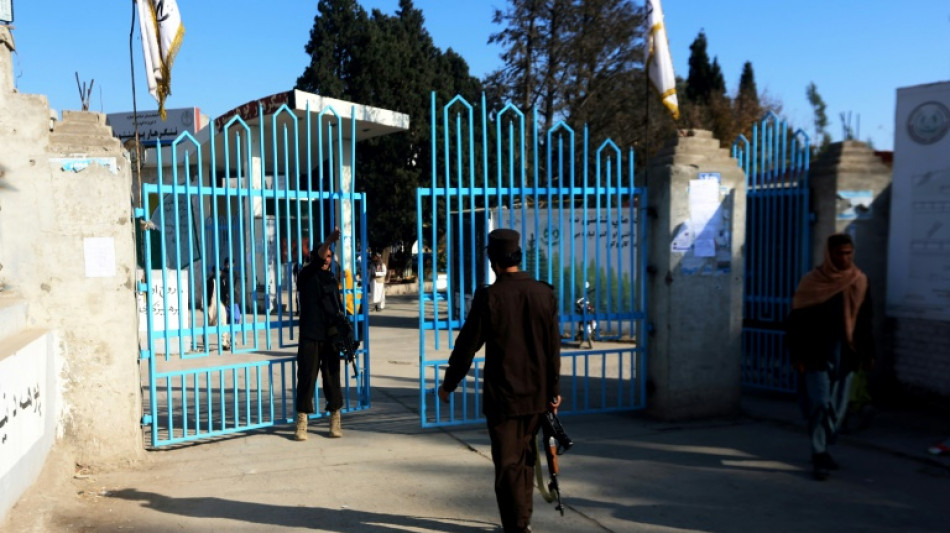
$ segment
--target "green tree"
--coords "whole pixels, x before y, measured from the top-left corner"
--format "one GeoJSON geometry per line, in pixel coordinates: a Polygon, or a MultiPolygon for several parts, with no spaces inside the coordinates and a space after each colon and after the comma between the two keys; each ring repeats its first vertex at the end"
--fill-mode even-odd
{"type": "MultiPolygon", "coordinates": [[[[707,104],[713,91],[714,78],[712,65],[707,52],[707,39],[705,33],[701,30],[690,46],[690,56],[688,61],[689,69],[686,87],[686,98],[695,103],[707,104]]],[[[721,71],[718,75],[721,79],[721,71]]]]}
{"type": "Polygon", "coordinates": [[[747,61],[744,65],[740,78],[738,91],[733,103],[733,107],[737,132],[722,140],[731,141],[740,133],[744,134],[747,138],[751,137],[752,124],[761,119],[763,115],[763,108],[757,88],[752,63],[747,61]]]}
{"type": "Polygon", "coordinates": [[[304,47],[311,61],[297,81],[298,89],[401,112],[410,115],[410,130],[405,133],[383,136],[359,143],[355,175],[355,188],[367,193],[368,235],[371,247],[379,247],[398,242],[411,243],[416,239],[416,189],[431,180],[430,92],[434,90],[443,102],[459,93],[472,102],[478,102],[482,89],[479,79],[471,76],[465,60],[450,49],[444,52],[436,47],[424,24],[424,17],[411,0],[400,0],[396,14],[391,16],[374,9],[370,15],[354,0],[319,0],[309,43],[304,47]]]}
{"type": "Polygon", "coordinates": [[[810,104],[813,109],[814,116],[815,136],[812,142],[812,146],[820,152],[827,148],[831,142],[831,135],[826,131],[829,123],[826,111],[826,105],[819,93],[813,81],[806,89],[806,95],[810,104]]]}
{"type": "Polygon", "coordinates": [[[751,62],[746,61],[743,66],[742,73],[740,77],[738,93],[738,99],[742,101],[745,106],[759,106],[759,99],[754,72],[751,62]]]}
{"type": "Polygon", "coordinates": [[[578,133],[575,141],[582,142],[582,126],[589,126],[591,145],[595,147],[608,137],[624,150],[632,145],[638,148],[637,162],[642,164],[673,133],[674,123],[649,89],[643,69],[644,54],[645,18],[643,8],[631,0],[510,0],[506,9],[496,11],[493,22],[504,27],[491,36],[490,42],[502,45],[504,66],[486,79],[486,85],[493,94],[516,103],[526,114],[536,105],[539,115],[539,131],[543,132],[562,119],[578,133]],[[648,108],[650,132],[645,131],[648,108]]]}
{"type": "Polygon", "coordinates": [[[700,31],[690,48],[691,52],[689,63],[690,68],[684,91],[687,97],[681,104],[683,126],[710,130],[723,146],[730,146],[740,133],[750,137],[752,132],[752,125],[761,119],[767,109],[778,113],[781,109],[781,103],[773,100],[758,91],[755,80],[752,64],[748,61],[744,63],[737,90],[733,97],[727,93],[721,68],[716,57],[710,62],[707,49],[708,41],[704,32],[700,31]]]}

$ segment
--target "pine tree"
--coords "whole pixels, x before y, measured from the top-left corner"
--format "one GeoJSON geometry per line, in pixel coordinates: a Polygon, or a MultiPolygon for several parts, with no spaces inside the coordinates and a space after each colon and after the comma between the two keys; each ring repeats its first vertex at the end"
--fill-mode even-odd
{"type": "Polygon", "coordinates": [[[758,94],[753,68],[751,62],[747,61],[744,64],[742,73],[740,77],[738,94],[738,98],[746,103],[746,105],[759,105],[758,94]]]}
{"type": "Polygon", "coordinates": [[[752,63],[747,61],[744,65],[740,78],[738,91],[733,103],[734,113],[738,130],[736,134],[724,140],[731,141],[740,133],[745,134],[746,138],[751,138],[752,125],[763,117],[763,110],[756,84],[752,63]]]}
{"type": "Polygon", "coordinates": [[[707,51],[707,37],[701,30],[690,46],[689,70],[686,87],[686,98],[695,103],[707,104],[712,90],[712,69],[707,51]]]}
{"type": "Polygon", "coordinates": [[[481,83],[470,75],[466,62],[452,50],[440,51],[424,26],[424,17],[411,0],[402,0],[394,17],[375,10],[369,16],[355,0],[320,0],[309,42],[305,48],[311,62],[297,81],[297,88],[327,96],[406,113],[411,117],[409,132],[379,137],[360,143],[356,150],[355,189],[367,193],[368,243],[375,248],[400,242],[409,243],[416,239],[416,189],[429,183],[431,176],[430,92],[435,91],[442,102],[460,93],[473,103],[478,101],[481,90],[481,83]]]}

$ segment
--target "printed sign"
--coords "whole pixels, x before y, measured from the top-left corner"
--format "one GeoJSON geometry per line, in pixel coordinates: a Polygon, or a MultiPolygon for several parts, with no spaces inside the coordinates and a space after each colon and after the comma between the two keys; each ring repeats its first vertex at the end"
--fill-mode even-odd
{"type": "MultiPolygon", "coordinates": [[[[141,142],[159,140],[171,142],[183,132],[195,133],[200,119],[199,109],[194,107],[165,110],[167,118],[164,122],[157,111],[139,112],[137,116],[139,138],[141,142]]],[[[112,127],[114,136],[124,141],[135,138],[135,114],[128,112],[107,114],[107,124],[112,127]]]]}
{"type": "Polygon", "coordinates": [[[12,0],[0,0],[0,22],[4,22],[9,23],[13,22],[13,13],[12,0]]]}
{"type": "Polygon", "coordinates": [[[950,321],[950,174],[950,111],[950,81],[899,89],[897,96],[895,144],[888,258],[887,307],[889,316],[950,321]]]}
{"type": "MultiPolygon", "coordinates": [[[[162,270],[157,269],[151,271],[151,284],[149,288],[152,300],[151,311],[153,327],[153,331],[164,331],[166,318],[170,330],[176,330],[190,325],[190,296],[187,270],[178,271],[167,270],[164,285],[162,278],[162,270]]],[[[137,301],[140,331],[147,331],[147,318],[146,313],[149,309],[145,293],[139,292],[137,296],[137,301]]]]}

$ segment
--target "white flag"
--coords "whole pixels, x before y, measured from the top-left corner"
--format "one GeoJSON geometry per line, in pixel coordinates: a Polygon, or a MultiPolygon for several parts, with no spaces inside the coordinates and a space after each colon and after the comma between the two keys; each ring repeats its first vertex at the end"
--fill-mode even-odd
{"type": "Polygon", "coordinates": [[[163,120],[166,118],[164,107],[165,98],[170,94],[170,75],[174,59],[180,47],[185,32],[176,1],[172,0],[137,0],[141,35],[143,46],[146,73],[150,94],[158,101],[160,114],[163,120]]]}
{"type": "Polygon", "coordinates": [[[660,0],[646,0],[648,34],[647,43],[647,57],[646,62],[649,78],[664,104],[676,120],[679,118],[678,102],[676,92],[676,82],[669,47],[660,0]]]}

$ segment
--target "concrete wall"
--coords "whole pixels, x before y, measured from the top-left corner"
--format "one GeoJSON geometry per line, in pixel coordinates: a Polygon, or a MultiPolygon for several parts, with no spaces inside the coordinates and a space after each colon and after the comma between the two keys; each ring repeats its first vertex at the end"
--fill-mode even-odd
{"type": "Polygon", "coordinates": [[[813,234],[813,257],[815,265],[822,263],[826,238],[833,233],[849,233],[855,241],[855,263],[868,275],[873,306],[875,338],[878,346],[877,364],[873,373],[876,388],[883,394],[894,386],[894,359],[891,347],[893,324],[886,316],[886,298],[888,243],[892,173],[890,168],[881,161],[865,143],[857,141],[845,141],[832,144],[812,165],[810,175],[813,211],[815,215],[813,234]]]}
{"type": "MultiPolygon", "coordinates": [[[[140,421],[142,401],[138,360],[134,241],[130,201],[131,175],[127,159],[101,114],[65,111],[62,122],[51,122],[51,113],[45,96],[19,94],[12,85],[11,39],[8,28],[0,27],[0,237],[0,279],[4,296],[24,308],[22,326],[0,338],[0,362],[43,369],[44,373],[54,373],[55,392],[63,398],[61,409],[53,404],[49,414],[56,422],[45,428],[38,442],[52,442],[52,426],[63,436],[56,443],[78,463],[104,465],[144,454],[140,421]],[[9,341],[31,333],[55,339],[47,350],[23,349],[23,342],[9,341]]],[[[20,472],[21,461],[40,462],[48,450],[34,445],[20,452],[12,472],[20,472]]],[[[0,499],[0,515],[20,494],[3,489],[0,499]]]]}
{"type": "Polygon", "coordinates": [[[906,400],[922,396],[947,409],[950,396],[950,322],[920,319],[893,318],[893,345],[894,373],[906,400]]]}
{"type": "Polygon", "coordinates": [[[648,344],[648,413],[662,419],[682,419],[735,414],[739,404],[742,325],[743,253],[745,233],[745,176],[709,131],[682,131],[650,162],[647,176],[651,217],[647,219],[649,235],[649,318],[655,327],[648,344]],[[720,220],[726,239],[716,243],[717,259],[699,257],[693,247],[683,253],[672,249],[681,245],[683,226],[695,213],[690,204],[690,189],[700,173],[719,173],[721,181],[719,194],[720,220]]]}

